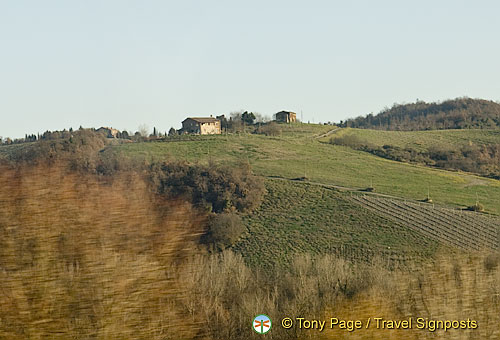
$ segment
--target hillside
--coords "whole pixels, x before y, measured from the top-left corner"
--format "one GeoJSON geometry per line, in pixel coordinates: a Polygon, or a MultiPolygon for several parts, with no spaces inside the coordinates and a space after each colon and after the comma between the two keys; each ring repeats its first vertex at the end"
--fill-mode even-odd
{"type": "Polygon", "coordinates": [[[398,225],[408,227],[422,233],[436,241],[466,250],[479,250],[491,249],[495,250],[499,249],[499,242],[498,237],[500,230],[500,219],[496,217],[483,215],[468,211],[455,210],[437,206],[431,203],[415,202],[391,198],[378,197],[373,195],[352,195],[351,200],[360,204],[361,206],[389,219],[398,225]]]}
{"type": "Polygon", "coordinates": [[[22,153],[31,148],[33,148],[32,147],[34,143],[29,142],[31,143],[24,143],[8,145],[4,145],[0,144],[0,159],[5,158],[3,159],[9,158],[12,154],[17,153],[22,153]]]}
{"type": "MultiPolygon", "coordinates": [[[[0,167],[0,279],[2,283],[0,298],[0,339],[166,339],[263,339],[249,328],[250,320],[264,310],[278,325],[271,333],[272,339],[342,339],[345,334],[380,339],[406,339],[414,333],[416,338],[434,339],[446,331],[403,330],[399,333],[366,329],[364,333],[329,330],[312,337],[309,330],[279,328],[279,320],[286,316],[309,315],[328,318],[335,314],[351,319],[367,319],[379,313],[401,320],[410,316],[447,315],[454,319],[464,315],[475,319],[481,326],[474,335],[481,339],[490,337],[499,328],[499,254],[477,255],[444,247],[418,230],[408,228],[354,203],[349,194],[319,185],[275,179],[267,180],[268,195],[263,205],[253,214],[246,217],[248,230],[231,250],[214,253],[205,252],[196,241],[204,221],[189,203],[157,200],[141,177],[123,173],[116,175],[110,183],[90,174],[68,173],[66,168],[38,166],[14,169],[0,167]],[[396,266],[417,257],[426,262],[396,266]]],[[[447,334],[458,334],[456,330],[449,330],[447,334]]]]}
{"type": "Polygon", "coordinates": [[[339,125],[343,127],[363,128],[370,129],[411,131],[424,130],[459,129],[469,129],[473,128],[488,129],[495,129],[500,128],[500,104],[495,102],[481,99],[460,98],[437,103],[428,103],[421,101],[408,104],[395,104],[392,108],[388,108],[376,115],[370,114],[364,117],[359,117],[347,120],[339,125]]]}
{"type": "MultiPolygon", "coordinates": [[[[481,133],[476,130],[411,132],[389,132],[370,130],[348,129],[308,124],[279,125],[281,132],[276,136],[243,133],[214,136],[181,136],[170,139],[131,143],[102,143],[101,149],[85,148],[82,159],[87,167],[93,164],[100,173],[112,174],[118,171],[127,171],[132,163],[147,164],[152,161],[184,162],[206,166],[201,173],[206,173],[216,165],[240,166],[242,162],[250,165],[255,174],[264,178],[267,193],[260,207],[252,213],[241,214],[246,230],[231,248],[242,256],[248,264],[267,267],[279,264],[288,264],[298,254],[324,255],[333,253],[348,259],[366,261],[376,256],[384,258],[392,263],[400,263],[431,257],[441,246],[462,249],[496,248],[495,228],[500,227],[497,219],[486,220],[481,214],[459,214],[457,209],[473,205],[478,199],[489,214],[500,214],[500,181],[476,176],[468,173],[447,171],[384,159],[346,146],[330,144],[324,141],[346,134],[354,134],[377,145],[391,140],[399,146],[413,145],[423,150],[437,143],[464,144],[471,142],[489,144],[498,139],[496,131],[481,133]],[[474,243],[467,226],[476,219],[480,236],[484,234],[482,243],[474,243]],[[430,194],[438,209],[430,210],[416,202],[425,198],[430,194]],[[376,192],[369,197],[373,199],[355,199],[368,187],[373,187],[376,192]],[[412,214],[416,216],[407,220],[398,217],[412,214]],[[460,235],[467,235],[465,242],[460,235]]],[[[3,154],[16,154],[20,146],[2,146],[3,154]]],[[[25,144],[22,154],[26,154],[30,146],[25,144]]],[[[196,180],[200,188],[208,185],[196,180]]],[[[69,148],[69,155],[73,155],[75,149],[69,148]]]]}
{"type": "Polygon", "coordinates": [[[244,219],[248,230],[232,248],[236,252],[241,254],[246,262],[254,266],[272,266],[278,264],[290,264],[298,254],[320,255],[333,254],[355,261],[371,261],[376,257],[381,258],[393,264],[404,264],[408,262],[431,258],[439,248],[470,250],[495,250],[499,248],[498,235],[500,228],[500,218],[452,209],[437,205],[370,194],[345,191],[320,185],[280,179],[268,179],[266,182],[267,194],[261,207],[244,219]]]}
{"type": "Polygon", "coordinates": [[[355,261],[367,261],[377,257],[401,264],[409,260],[423,259],[433,255],[440,243],[438,240],[417,230],[406,227],[359,205],[351,199],[350,194],[311,184],[274,179],[266,180],[267,195],[261,207],[244,219],[248,230],[233,247],[234,251],[241,254],[250,265],[271,266],[278,264],[289,264],[299,254],[319,255],[332,254],[355,261]]]}
{"type": "Polygon", "coordinates": [[[402,163],[385,159],[344,146],[322,143],[314,137],[335,128],[315,125],[299,124],[285,127],[280,137],[269,137],[251,134],[242,134],[223,136],[199,136],[190,140],[182,140],[167,142],[133,143],[106,147],[101,154],[105,159],[141,159],[145,161],[156,159],[184,160],[190,162],[236,164],[241,161],[248,161],[257,175],[268,177],[296,178],[306,176],[309,181],[330,185],[335,185],[355,189],[363,189],[372,185],[380,193],[416,200],[425,198],[430,187],[430,194],[436,203],[459,207],[465,207],[475,203],[478,196],[488,212],[500,214],[500,181],[481,177],[466,173],[446,171],[413,164],[402,163]]]}
{"type": "Polygon", "coordinates": [[[329,136],[322,139],[322,141],[327,142],[333,137],[341,137],[347,135],[353,135],[360,141],[375,146],[382,147],[386,145],[402,148],[411,148],[420,151],[427,151],[432,148],[449,149],[453,147],[458,147],[470,145],[487,145],[500,143],[500,130],[463,129],[438,130],[416,131],[390,131],[371,129],[342,128],[336,131],[329,136]]]}
{"type": "Polygon", "coordinates": [[[338,130],[328,138],[321,139],[332,144],[346,146],[373,154],[377,156],[392,160],[419,164],[451,170],[460,170],[491,178],[500,179],[500,130],[485,130],[475,129],[453,130],[409,131],[387,131],[367,129],[357,129],[348,128],[338,130]]]}
{"type": "MultiPolygon", "coordinates": [[[[108,157],[138,157],[148,160],[164,158],[191,162],[235,164],[241,160],[248,161],[256,174],[266,177],[267,194],[260,208],[243,218],[248,231],[231,247],[235,252],[240,253],[248,264],[266,267],[289,263],[298,254],[320,255],[333,253],[350,260],[365,261],[377,256],[398,264],[431,257],[440,246],[462,249],[493,249],[497,245],[496,231],[500,226],[498,219],[488,219],[477,213],[460,213],[456,209],[475,204],[477,197],[490,213],[500,214],[500,182],[465,173],[452,172],[387,160],[352,148],[321,142],[346,131],[329,127],[309,125],[285,125],[280,136],[272,137],[250,134],[219,136],[198,136],[188,140],[179,140],[170,142],[134,143],[110,147],[103,152],[108,157]],[[355,199],[360,191],[371,185],[376,188],[377,194],[397,197],[373,196],[377,203],[386,205],[386,209],[375,209],[364,201],[355,199]],[[424,203],[421,208],[417,201],[425,198],[429,190],[436,207],[429,209],[424,203]],[[482,234],[482,243],[476,243],[470,232],[482,234]],[[408,220],[396,219],[394,214],[409,215],[408,220]],[[398,197],[405,198],[403,208],[398,207],[398,197]],[[413,213],[413,205],[423,210],[413,213]],[[334,133],[324,137],[325,129],[334,133]],[[305,181],[291,181],[305,176],[305,181]],[[478,227],[470,222],[477,221],[478,227]],[[435,219],[429,219],[435,213],[435,219]]],[[[465,145],[470,141],[488,144],[498,139],[493,130],[484,135],[475,129],[454,132],[448,131],[413,132],[414,136],[410,141],[425,148],[439,140],[452,144],[459,141],[465,145]],[[423,140],[418,134],[431,134],[423,140]]],[[[372,131],[374,143],[386,141],[391,136],[378,136],[378,132],[390,134],[395,132],[372,131]]],[[[346,130],[367,133],[372,130],[346,130]]],[[[402,145],[403,138],[393,140],[402,145]]]]}

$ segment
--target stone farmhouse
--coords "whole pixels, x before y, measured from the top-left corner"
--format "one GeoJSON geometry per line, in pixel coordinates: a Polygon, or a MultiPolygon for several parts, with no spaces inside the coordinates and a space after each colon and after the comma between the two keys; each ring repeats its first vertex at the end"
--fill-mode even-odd
{"type": "Polygon", "coordinates": [[[182,122],[182,132],[187,133],[206,135],[213,134],[221,134],[221,120],[211,117],[189,117],[182,122]]]}
{"type": "Polygon", "coordinates": [[[287,123],[296,122],[296,113],[287,111],[281,111],[275,114],[277,123],[278,122],[282,122],[287,123]]]}

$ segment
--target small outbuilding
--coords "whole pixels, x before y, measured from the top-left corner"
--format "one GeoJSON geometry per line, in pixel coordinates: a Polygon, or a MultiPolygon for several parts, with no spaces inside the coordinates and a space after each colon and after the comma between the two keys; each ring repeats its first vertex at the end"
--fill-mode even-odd
{"type": "Polygon", "coordinates": [[[278,122],[282,122],[287,123],[296,122],[296,113],[287,111],[282,111],[275,114],[277,123],[278,122]]]}

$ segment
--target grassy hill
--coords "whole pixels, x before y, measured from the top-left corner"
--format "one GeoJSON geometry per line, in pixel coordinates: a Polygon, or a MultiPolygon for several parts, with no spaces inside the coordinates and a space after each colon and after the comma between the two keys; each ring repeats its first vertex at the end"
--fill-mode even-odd
{"type": "Polygon", "coordinates": [[[478,251],[489,249],[499,249],[499,243],[500,219],[495,216],[490,216],[468,211],[455,210],[441,207],[432,203],[424,202],[414,202],[400,199],[388,198],[372,195],[354,195],[350,198],[361,205],[361,206],[389,219],[398,225],[408,227],[422,233],[435,240],[447,244],[463,249],[468,250],[472,249],[478,251]]]}
{"type": "MultiPolygon", "coordinates": [[[[273,137],[247,133],[212,136],[182,136],[172,139],[135,143],[108,143],[99,153],[100,159],[184,160],[195,163],[239,164],[243,161],[250,163],[255,173],[266,178],[267,194],[261,207],[254,212],[243,217],[247,230],[231,249],[241,254],[249,264],[268,267],[277,264],[289,264],[296,254],[319,254],[334,253],[353,260],[367,260],[379,255],[392,263],[430,257],[439,247],[477,249],[484,245],[495,249],[498,219],[478,224],[476,232],[483,236],[484,242],[477,244],[470,241],[476,234],[470,234],[467,227],[475,223],[462,216],[456,218],[456,223],[450,220],[455,208],[470,206],[478,199],[490,214],[500,214],[500,181],[466,173],[449,171],[393,161],[347,147],[325,143],[333,136],[352,133],[377,145],[383,145],[389,141],[402,147],[408,145],[424,149],[434,145],[478,143],[494,143],[500,137],[496,131],[461,130],[412,132],[399,132],[350,129],[308,124],[280,125],[282,133],[273,137]],[[439,210],[418,210],[416,201],[427,197],[428,191],[439,210]],[[375,187],[375,201],[356,199],[368,187],[375,187]],[[412,216],[409,221],[399,216],[412,216]]],[[[11,152],[23,146],[2,146],[0,154],[11,152]]],[[[482,220],[478,213],[472,219],[482,220]]]]}
{"type": "Polygon", "coordinates": [[[236,252],[241,253],[249,264],[263,266],[271,266],[276,263],[290,263],[297,254],[319,255],[331,253],[353,260],[370,260],[375,256],[382,257],[392,262],[403,263],[409,260],[425,258],[433,254],[437,249],[439,242],[423,234],[396,223],[356,204],[350,198],[350,194],[311,184],[274,179],[268,179],[265,184],[268,191],[264,202],[258,210],[245,218],[248,230],[233,247],[236,252]]]}
{"type": "Polygon", "coordinates": [[[426,151],[433,147],[438,147],[446,149],[458,146],[465,146],[472,143],[480,145],[500,143],[500,130],[490,130],[472,129],[413,131],[391,131],[367,129],[345,128],[337,131],[332,135],[321,139],[326,142],[332,137],[348,135],[354,135],[362,141],[366,141],[373,145],[381,147],[388,144],[402,148],[412,148],[421,151],[426,151]]]}
{"type": "Polygon", "coordinates": [[[332,144],[348,146],[354,149],[364,151],[383,158],[404,162],[419,164],[450,170],[458,170],[476,174],[485,177],[500,179],[500,130],[454,130],[410,131],[389,131],[347,128],[336,131],[329,137],[328,142],[332,144]]]}
{"type": "Polygon", "coordinates": [[[392,263],[403,264],[407,262],[432,257],[439,247],[454,248],[470,250],[498,249],[499,218],[470,212],[463,212],[430,204],[420,203],[368,194],[341,191],[320,185],[280,179],[268,179],[266,182],[267,194],[261,208],[244,218],[248,230],[232,248],[243,256],[250,265],[271,266],[276,263],[289,263],[299,254],[321,255],[331,253],[356,261],[370,261],[376,256],[392,263]]]}
{"type": "Polygon", "coordinates": [[[307,177],[310,181],[325,184],[341,186],[354,189],[360,189],[373,186],[377,192],[416,200],[425,198],[429,189],[434,202],[459,207],[468,206],[476,202],[477,196],[488,212],[500,214],[500,181],[477,176],[466,173],[441,170],[418,165],[402,163],[385,159],[346,147],[322,143],[315,137],[335,128],[326,126],[298,124],[285,127],[281,137],[268,137],[260,135],[246,134],[223,136],[199,136],[190,140],[183,140],[168,142],[133,143],[111,146],[103,151],[104,157],[111,158],[111,156],[151,159],[180,159],[192,162],[213,162],[228,164],[235,164],[242,160],[250,162],[255,173],[259,175],[289,178],[307,177]]]}
{"type": "MultiPolygon", "coordinates": [[[[441,247],[467,249],[495,248],[497,243],[496,232],[500,224],[496,218],[477,227],[486,240],[480,245],[470,241],[475,237],[468,234],[470,221],[461,215],[452,221],[446,216],[455,214],[453,208],[469,206],[476,202],[477,196],[489,213],[500,214],[500,181],[460,172],[453,172],[416,165],[392,161],[346,147],[325,143],[331,136],[321,136],[333,130],[333,135],[345,133],[335,127],[296,124],[284,126],[281,136],[273,137],[251,134],[220,136],[199,136],[168,142],[133,143],[113,146],[104,150],[104,157],[113,156],[152,159],[182,159],[190,162],[236,164],[242,160],[250,162],[255,173],[266,177],[267,194],[261,208],[243,218],[247,230],[232,249],[243,256],[248,264],[268,267],[278,264],[287,264],[298,254],[317,254],[334,253],[353,260],[367,260],[377,255],[392,263],[405,263],[409,260],[428,258],[441,247]],[[365,202],[354,199],[364,189],[372,185],[380,196],[378,204],[387,204],[387,211],[395,211],[392,215],[365,202]],[[437,210],[413,212],[412,202],[426,198],[429,190],[437,210]],[[398,206],[396,197],[409,200],[402,209],[398,206]],[[412,214],[409,221],[395,218],[394,214],[404,215],[412,214]],[[436,219],[428,219],[438,212],[436,219]],[[306,180],[291,181],[302,177],[306,180]]],[[[498,138],[496,133],[483,134],[472,130],[460,132],[448,131],[421,133],[430,137],[422,139],[418,133],[413,133],[407,142],[423,147],[441,140],[445,143],[474,141],[488,143],[498,138]]],[[[392,132],[359,130],[351,130],[376,143],[382,143],[392,132]]],[[[471,218],[483,221],[478,213],[471,218]]],[[[392,138],[403,145],[403,138],[392,138]]]]}

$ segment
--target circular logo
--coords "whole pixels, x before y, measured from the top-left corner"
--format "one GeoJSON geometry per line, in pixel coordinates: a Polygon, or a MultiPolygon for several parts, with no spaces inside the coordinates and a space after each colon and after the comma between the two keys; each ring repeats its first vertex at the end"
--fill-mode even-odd
{"type": "Polygon", "coordinates": [[[266,315],[263,314],[256,316],[253,320],[252,328],[259,334],[264,334],[270,331],[272,324],[271,319],[266,315]]]}

